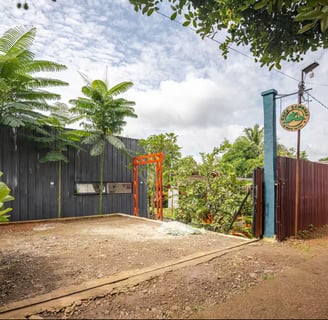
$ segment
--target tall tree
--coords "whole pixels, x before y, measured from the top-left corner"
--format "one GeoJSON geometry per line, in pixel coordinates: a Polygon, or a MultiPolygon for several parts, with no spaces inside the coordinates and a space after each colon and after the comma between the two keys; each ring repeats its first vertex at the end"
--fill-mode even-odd
{"type": "Polygon", "coordinates": [[[227,139],[221,144],[219,150],[221,154],[221,162],[232,165],[234,169],[237,176],[246,178],[251,177],[254,168],[263,166],[263,153],[259,153],[257,146],[253,143],[249,142],[245,136],[240,136],[231,144],[227,139]]]}
{"type": "Polygon", "coordinates": [[[263,151],[264,135],[264,127],[260,128],[259,124],[255,124],[253,128],[245,128],[243,131],[245,135],[245,137],[248,141],[250,143],[254,145],[258,151],[257,151],[259,156],[262,151],[263,151]]]}
{"type": "Polygon", "coordinates": [[[327,32],[328,28],[328,2],[324,0],[316,0],[312,1],[304,0],[242,0],[130,0],[136,11],[140,11],[144,14],[151,15],[154,11],[158,11],[162,2],[169,3],[172,11],[171,20],[176,19],[178,15],[183,15],[184,19],[183,26],[191,25],[201,37],[214,37],[216,33],[222,30],[226,31],[226,38],[220,45],[223,54],[226,58],[231,44],[249,46],[254,58],[263,65],[280,68],[280,62],[285,60],[290,61],[300,61],[303,55],[309,50],[313,51],[319,48],[328,48],[327,32]]]}
{"type": "Polygon", "coordinates": [[[0,39],[0,124],[8,125],[13,127],[26,126],[38,126],[38,118],[45,118],[45,116],[38,111],[43,111],[49,108],[48,100],[58,100],[60,95],[46,91],[45,88],[49,87],[62,86],[68,85],[68,83],[57,79],[47,78],[35,75],[36,73],[45,72],[51,72],[65,70],[67,66],[50,61],[34,59],[34,55],[30,50],[35,38],[36,32],[36,28],[28,28],[24,26],[18,26],[7,30],[0,39]]]}
{"type": "Polygon", "coordinates": [[[245,136],[250,143],[254,143],[256,145],[260,145],[263,143],[264,133],[264,127],[260,128],[259,124],[255,124],[253,128],[246,127],[243,131],[245,135],[245,136]]]}
{"type": "Polygon", "coordinates": [[[40,158],[40,163],[51,162],[56,162],[58,167],[57,168],[57,217],[61,219],[62,200],[61,202],[62,188],[62,162],[68,163],[68,159],[67,154],[69,147],[77,149],[81,149],[79,142],[86,133],[78,130],[69,130],[64,128],[80,119],[79,117],[73,116],[68,107],[62,103],[55,103],[49,116],[44,119],[40,120],[42,127],[38,129],[34,136],[32,137],[34,141],[38,142],[39,146],[45,148],[47,150],[44,156],[40,158]]]}
{"type": "Polygon", "coordinates": [[[70,100],[70,103],[74,105],[72,111],[82,116],[86,120],[82,124],[86,130],[90,132],[90,135],[84,138],[81,143],[93,145],[90,151],[91,156],[100,156],[100,171],[99,175],[100,179],[99,188],[99,208],[98,213],[102,215],[103,209],[103,189],[104,161],[105,147],[107,143],[112,145],[119,150],[126,150],[124,143],[115,135],[120,134],[126,124],[125,117],[137,117],[134,111],[135,102],[127,100],[123,98],[115,98],[120,94],[126,92],[134,84],[131,82],[122,82],[109,89],[107,85],[103,80],[95,80],[82,87],[82,92],[85,97],[80,97],[70,100]]]}

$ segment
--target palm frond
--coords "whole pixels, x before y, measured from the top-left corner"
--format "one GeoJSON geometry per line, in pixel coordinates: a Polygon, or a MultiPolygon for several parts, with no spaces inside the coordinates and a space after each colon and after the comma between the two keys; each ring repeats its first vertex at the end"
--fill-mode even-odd
{"type": "Polygon", "coordinates": [[[27,82],[26,86],[29,88],[39,88],[61,86],[68,86],[69,84],[69,83],[58,79],[46,78],[39,77],[37,78],[32,78],[27,82]]]}
{"type": "Polygon", "coordinates": [[[101,80],[94,80],[91,85],[91,88],[97,91],[99,91],[99,93],[103,96],[105,96],[108,90],[107,86],[105,82],[101,80]]]}
{"type": "MultiPolygon", "coordinates": [[[[34,127],[33,127],[31,131],[33,131],[33,137],[29,137],[32,138],[33,138],[38,135],[37,134],[45,136],[49,136],[50,134],[48,130],[43,126],[38,125],[34,127]]],[[[41,121],[40,123],[42,124],[41,121]]]]}
{"type": "Polygon", "coordinates": [[[126,148],[125,144],[118,138],[115,136],[111,135],[107,135],[105,138],[107,141],[117,149],[120,150],[125,150],[126,148]]]}
{"type": "Polygon", "coordinates": [[[130,107],[135,106],[136,103],[134,101],[130,101],[123,98],[118,98],[114,100],[115,106],[119,106],[119,107],[123,106],[126,107],[130,107]]]}
{"type": "Polygon", "coordinates": [[[67,125],[69,125],[79,121],[83,119],[83,116],[81,115],[77,115],[79,116],[71,116],[67,122],[67,125]]]}
{"type": "Polygon", "coordinates": [[[98,142],[99,139],[100,141],[101,135],[100,133],[93,133],[89,135],[84,138],[83,137],[82,143],[85,144],[94,144],[98,142]]]}
{"type": "Polygon", "coordinates": [[[59,100],[61,96],[60,95],[60,94],[53,93],[43,90],[22,90],[16,93],[16,100],[34,100],[38,101],[49,100],[59,100]]]}
{"type": "Polygon", "coordinates": [[[21,52],[14,54],[7,53],[5,56],[9,58],[14,58],[19,59],[17,60],[23,63],[24,62],[28,62],[34,59],[35,55],[34,53],[29,50],[22,50],[21,52]]]}
{"type": "Polygon", "coordinates": [[[54,138],[50,136],[50,134],[48,131],[47,136],[40,137],[36,136],[34,138],[34,136],[32,137],[34,141],[38,142],[39,143],[50,145],[53,144],[54,140],[54,138]]]}
{"type": "Polygon", "coordinates": [[[73,130],[69,130],[65,131],[69,137],[73,137],[76,136],[80,138],[84,138],[85,137],[90,136],[90,133],[85,131],[86,130],[82,130],[72,129],[73,130]]]}
{"type": "Polygon", "coordinates": [[[61,161],[68,162],[68,160],[66,156],[59,151],[55,151],[53,150],[51,151],[50,151],[44,156],[38,160],[42,163],[49,162],[54,162],[61,161]]]}
{"type": "Polygon", "coordinates": [[[137,115],[133,112],[135,111],[134,108],[130,107],[127,107],[123,105],[122,105],[115,108],[115,114],[123,116],[125,116],[137,118],[137,115]]]}
{"type": "Polygon", "coordinates": [[[72,142],[77,142],[81,141],[82,138],[86,136],[85,133],[85,131],[77,130],[66,130],[64,131],[63,131],[62,135],[64,139],[74,141],[72,142]]]}
{"type": "Polygon", "coordinates": [[[0,51],[8,55],[17,53],[27,49],[32,45],[35,38],[36,32],[36,27],[30,28],[25,27],[27,26],[17,26],[12,28],[5,32],[3,36],[0,39],[0,51]]]}
{"type": "Polygon", "coordinates": [[[104,139],[99,139],[99,140],[96,144],[95,143],[92,147],[90,151],[90,155],[93,156],[98,156],[102,154],[103,154],[106,142],[104,139]]]}
{"type": "Polygon", "coordinates": [[[78,99],[73,99],[69,100],[69,103],[73,104],[74,106],[75,107],[71,108],[71,111],[78,114],[93,114],[96,109],[97,105],[94,101],[90,100],[91,99],[83,98],[79,97],[78,99]]]}
{"type": "Polygon", "coordinates": [[[133,83],[131,82],[122,82],[110,88],[107,92],[106,96],[115,96],[122,93],[126,92],[127,90],[133,86],[133,83]]]}
{"type": "Polygon", "coordinates": [[[14,116],[10,115],[3,115],[1,119],[1,124],[7,125],[14,128],[22,126],[24,126],[24,122],[20,119],[14,116]]]}
{"type": "Polygon", "coordinates": [[[9,109],[15,110],[17,112],[23,112],[23,113],[28,110],[36,109],[42,111],[46,111],[48,110],[50,106],[44,101],[20,100],[22,101],[15,102],[11,102],[6,104],[6,108],[9,109]]]}
{"type": "Polygon", "coordinates": [[[84,95],[90,98],[92,98],[93,91],[91,87],[89,86],[83,86],[81,90],[84,95]]]}
{"type": "Polygon", "coordinates": [[[76,149],[79,150],[85,151],[85,149],[81,147],[78,143],[81,140],[68,140],[72,138],[67,138],[62,136],[60,140],[59,138],[59,144],[61,145],[61,149],[62,151],[66,151],[68,146],[76,149]]]}
{"type": "Polygon", "coordinates": [[[27,73],[47,72],[55,72],[67,70],[67,69],[66,65],[60,64],[55,62],[44,60],[31,60],[22,67],[22,70],[27,73]]]}

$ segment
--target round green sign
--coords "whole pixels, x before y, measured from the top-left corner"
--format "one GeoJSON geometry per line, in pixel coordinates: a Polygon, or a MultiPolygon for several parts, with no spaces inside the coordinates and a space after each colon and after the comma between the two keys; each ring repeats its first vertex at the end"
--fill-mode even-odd
{"type": "Polygon", "coordinates": [[[289,106],[281,113],[280,118],[280,123],[283,128],[289,131],[296,131],[302,129],[307,123],[310,117],[310,113],[308,109],[305,105],[299,104],[294,104],[289,106]]]}

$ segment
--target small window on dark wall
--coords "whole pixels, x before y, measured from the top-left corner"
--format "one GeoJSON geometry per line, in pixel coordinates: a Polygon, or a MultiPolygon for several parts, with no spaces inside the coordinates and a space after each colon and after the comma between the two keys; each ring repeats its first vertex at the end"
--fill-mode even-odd
{"type": "MultiPolygon", "coordinates": [[[[117,182],[105,182],[103,185],[103,194],[111,194],[132,193],[132,183],[130,182],[119,183],[117,182]]],[[[78,195],[82,195],[99,194],[100,190],[100,184],[98,183],[86,183],[78,182],[80,183],[75,183],[75,193],[78,195]]]]}

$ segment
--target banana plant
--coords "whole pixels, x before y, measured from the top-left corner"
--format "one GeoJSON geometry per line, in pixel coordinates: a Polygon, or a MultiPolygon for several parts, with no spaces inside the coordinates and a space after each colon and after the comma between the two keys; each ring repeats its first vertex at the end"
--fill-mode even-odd
{"type": "MultiPolygon", "coordinates": [[[[10,189],[4,182],[0,181],[0,222],[5,222],[9,221],[9,217],[10,217],[7,213],[13,210],[9,207],[5,208],[5,203],[14,200],[14,197],[10,195],[10,189]]],[[[3,174],[0,170],[0,178],[3,174]]]]}
{"type": "Polygon", "coordinates": [[[116,135],[121,133],[126,123],[125,118],[128,117],[136,118],[137,116],[134,111],[135,102],[127,100],[123,98],[117,98],[118,95],[127,91],[134,84],[131,82],[122,82],[110,88],[107,83],[101,80],[97,80],[91,81],[82,74],[81,75],[88,84],[82,87],[82,93],[85,95],[69,101],[74,106],[71,110],[82,117],[85,121],[80,124],[89,132],[89,136],[83,139],[81,143],[92,145],[90,152],[91,156],[100,156],[99,191],[99,206],[98,211],[99,215],[103,215],[103,195],[104,183],[103,185],[105,148],[107,144],[111,144],[116,149],[127,152],[126,146],[116,135]]]}

